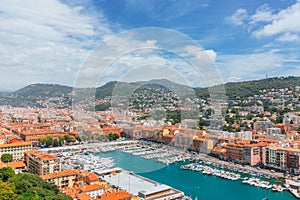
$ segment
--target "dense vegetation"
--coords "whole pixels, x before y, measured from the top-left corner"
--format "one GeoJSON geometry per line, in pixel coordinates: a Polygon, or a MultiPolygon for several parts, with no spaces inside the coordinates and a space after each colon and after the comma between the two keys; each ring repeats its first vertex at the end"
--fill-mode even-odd
{"type": "Polygon", "coordinates": [[[10,200],[14,199],[19,200],[71,200],[72,198],[63,194],[59,192],[57,186],[51,184],[43,180],[38,176],[33,174],[27,173],[15,174],[14,170],[8,166],[4,168],[0,169],[0,200],[10,200]]]}
{"type": "Polygon", "coordinates": [[[51,136],[41,136],[38,140],[38,146],[45,145],[49,147],[52,146],[56,147],[61,146],[66,143],[72,143],[77,142],[75,141],[81,142],[81,137],[79,136],[71,136],[67,134],[63,136],[61,136],[57,139],[58,138],[54,138],[51,136]]]}

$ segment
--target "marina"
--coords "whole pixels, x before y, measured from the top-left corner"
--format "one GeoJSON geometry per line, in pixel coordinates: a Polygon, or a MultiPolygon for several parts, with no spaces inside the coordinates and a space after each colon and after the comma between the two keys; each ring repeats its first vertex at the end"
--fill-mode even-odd
{"type": "MultiPolygon", "coordinates": [[[[154,143],[142,141],[118,141],[120,142],[97,143],[88,144],[56,149],[52,148],[46,150],[52,152],[62,159],[62,168],[66,170],[74,168],[77,169],[79,168],[94,172],[99,172],[108,170],[114,167],[120,167],[138,174],[146,174],[162,170],[171,166],[178,166],[180,171],[191,171],[191,173],[197,173],[203,176],[214,177],[228,181],[237,182],[248,187],[261,189],[269,191],[273,193],[287,193],[283,190],[287,189],[281,182],[277,181],[284,176],[282,173],[275,172],[271,172],[268,170],[247,166],[240,165],[223,161],[204,154],[195,154],[181,151],[175,148],[154,143]],[[126,169],[126,167],[130,161],[130,167],[126,169]],[[129,162],[126,158],[130,157],[129,162]]],[[[177,188],[185,192],[186,189],[177,188]]],[[[170,185],[177,189],[172,183],[170,185]]]]}
{"type": "Polygon", "coordinates": [[[275,191],[281,192],[285,189],[279,184],[273,184],[269,181],[268,180],[264,180],[254,177],[245,177],[241,178],[242,174],[226,171],[223,169],[217,169],[212,167],[199,164],[195,163],[190,163],[192,164],[181,165],[180,169],[186,170],[190,170],[195,171],[202,172],[202,174],[215,176],[226,179],[235,181],[239,180],[243,182],[242,183],[257,187],[259,187],[265,189],[270,189],[273,191],[275,191]]]}
{"type": "Polygon", "coordinates": [[[138,143],[135,145],[128,146],[122,149],[123,152],[131,154],[135,156],[140,156],[141,158],[148,159],[155,159],[155,160],[164,164],[168,165],[173,163],[182,161],[188,158],[188,154],[170,147],[155,144],[151,143],[151,145],[148,144],[138,143]]]}
{"type": "Polygon", "coordinates": [[[279,192],[275,192],[270,189],[264,189],[260,187],[255,187],[248,184],[242,183],[242,181],[235,181],[211,175],[207,175],[191,170],[182,170],[181,167],[184,163],[180,162],[168,165],[164,165],[154,160],[148,160],[117,150],[117,151],[101,153],[97,154],[97,156],[106,157],[113,157],[116,164],[116,166],[123,168],[128,171],[132,171],[142,176],[150,179],[170,186],[184,192],[185,194],[193,199],[204,200],[216,199],[229,200],[239,199],[248,200],[260,200],[267,197],[270,200],[291,200],[296,199],[293,195],[286,191],[279,192]],[[145,170],[141,170],[144,165],[147,169],[145,170]]]}

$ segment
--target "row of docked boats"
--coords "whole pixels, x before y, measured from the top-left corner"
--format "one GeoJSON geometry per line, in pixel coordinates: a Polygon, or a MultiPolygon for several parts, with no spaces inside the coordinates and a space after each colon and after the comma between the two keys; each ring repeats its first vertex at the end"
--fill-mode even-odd
{"type": "Polygon", "coordinates": [[[167,148],[162,148],[158,146],[154,145],[149,145],[137,144],[129,146],[128,146],[120,150],[126,153],[146,159],[153,159],[157,161],[167,165],[177,162],[184,161],[185,157],[182,152],[178,151],[174,149],[171,150],[167,148]]]}
{"type": "Polygon", "coordinates": [[[261,180],[259,178],[249,177],[251,178],[246,177],[244,178],[243,179],[242,183],[251,185],[252,186],[258,187],[266,189],[272,189],[272,191],[276,191],[281,192],[285,189],[280,185],[274,184],[271,184],[271,183],[267,181],[261,180]]]}
{"type": "Polygon", "coordinates": [[[226,171],[213,168],[209,166],[193,163],[185,165],[180,166],[182,167],[180,168],[186,170],[198,171],[203,173],[201,174],[211,175],[226,179],[230,180],[234,180],[235,181],[240,179],[241,178],[240,174],[235,173],[226,171]]]}
{"type": "Polygon", "coordinates": [[[248,178],[248,177],[243,178],[242,179],[240,174],[223,170],[221,169],[216,169],[210,166],[204,165],[197,163],[191,163],[189,164],[183,165],[182,164],[180,168],[184,170],[189,170],[201,172],[206,175],[211,175],[230,180],[238,181],[236,180],[242,180],[242,183],[257,187],[259,187],[265,189],[272,189],[272,191],[276,191],[281,192],[285,189],[280,185],[275,184],[271,184],[270,182],[253,177],[248,178]]]}
{"type": "Polygon", "coordinates": [[[70,156],[66,153],[62,153],[61,152],[60,157],[62,161],[62,166],[64,170],[75,169],[79,168],[90,171],[98,170],[102,170],[114,167],[115,163],[112,157],[106,158],[99,157],[92,154],[84,154],[86,153],[81,154],[77,154],[70,156]]]}

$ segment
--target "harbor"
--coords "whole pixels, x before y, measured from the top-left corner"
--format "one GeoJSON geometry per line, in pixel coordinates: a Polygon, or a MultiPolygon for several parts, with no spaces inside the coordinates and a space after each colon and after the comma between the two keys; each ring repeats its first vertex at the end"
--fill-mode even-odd
{"type": "Polygon", "coordinates": [[[188,196],[194,200],[207,200],[214,199],[231,200],[235,199],[254,200],[261,200],[266,197],[270,200],[291,200],[296,199],[293,195],[286,191],[279,192],[275,192],[270,189],[265,189],[258,187],[252,186],[248,184],[242,183],[242,181],[235,181],[211,175],[207,175],[191,170],[184,170],[180,168],[184,163],[180,162],[164,166],[160,163],[154,160],[143,159],[137,156],[136,156],[116,150],[117,151],[100,153],[96,156],[107,157],[113,157],[117,167],[120,167],[128,171],[132,171],[142,176],[150,179],[170,186],[184,192],[186,196],[188,196]],[[146,170],[140,170],[145,166],[146,170]]]}
{"type": "Polygon", "coordinates": [[[273,192],[282,193],[286,193],[286,187],[279,181],[285,177],[284,173],[274,172],[268,170],[255,167],[241,165],[223,161],[205,154],[197,154],[190,152],[184,152],[169,146],[149,142],[132,140],[134,141],[126,141],[99,143],[94,143],[56,148],[47,149],[45,150],[57,155],[62,161],[62,168],[65,170],[76,168],[84,169],[93,172],[99,172],[111,169],[115,167],[121,167],[126,166],[128,162],[131,164],[130,168],[123,168],[126,170],[141,174],[146,174],[162,170],[171,166],[178,166],[180,171],[192,171],[192,173],[198,173],[204,176],[209,176],[233,182],[238,182],[249,187],[267,190],[273,192]],[[130,157],[130,161],[126,158],[130,157]]]}

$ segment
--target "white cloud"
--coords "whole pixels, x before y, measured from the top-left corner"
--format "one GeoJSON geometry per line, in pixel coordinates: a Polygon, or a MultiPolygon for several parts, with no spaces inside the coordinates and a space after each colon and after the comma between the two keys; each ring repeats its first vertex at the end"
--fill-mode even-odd
{"type": "Polygon", "coordinates": [[[292,33],[300,33],[300,22],[299,24],[300,16],[300,1],[297,1],[295,4],[285,9],[281,10],[281,11],[270,16],[270,19],[272,19],[272,21],[261,28],[255,31],[253,34],[257,37],[271,36],[276,34],[289,32],[292,33]]]}
{"type": "Polygon", "coordinates": [[[250,23],[253,23],[254,24],[258,22],[269,22],[273,20],[273,14],[272,9],[266,4],[264,4],[258,8],[255,13],[256,14],[254,14],[249,17],[250,23]]]}
{"type": "Polygon", "coordinates": [[[246,9],[243,9],[241,8],[237,10],[229,19],[231,22],[232,23],[235,25],[240,26],[240,25],[244,25],[244,22],[247,18],[248,20],[248,14],[246,9]]]}
{"type": "MultiPolygon", "coordinates": [[[[201,48],[190,45],[183,49],[178,46],[178,35],[170,37],[168,30],[165,34],[157,35],[155,30],[150,33],[145,33],[140,30],[139,35],[133,35],[119,34],[126,37],[118,37],[118,35],[114,35],[113,40],[105,40],[113,35],[109,22],[98,11],[96,16],[88,11],[85,5],[76,5],[72,6],[61,2],[57,0],[29,0],[22,2],[15,0],[1,0],[0,15],[0,58],[1,62],[0,67],[0,84],[2,88],[15,89],[34,82],[48,82],[72,85],[76,84],[76,80],[83,80],[87,82],[79,82],[83,86],[95,86],[100,77],[99,72],[105,72],[107,77],[107,81],[114,80],[118,80],[125,74],[132,70],[131,66],[135,66],[152,65],[156,71],[152,72],[152,76],[165,77],[169,75],[168,71],[161,67],[165,65],[175,72],[188,78],[185,79],[199,81],[199,74],[195,79],[195,69],[190,67],[184,60],[178,60],[165,57],[162,52],[156,54],[152,52],[160,48],[161,45],[176,52],[182,52],[201,61],[209,61],[211,64],[216,58],[216,53],[212,50],[198,50],[201,48]],[[97,48],[91,53],[94,47],[99,44],[104,45],[97,48]],[[79,69],[83,63],[85,65],[80,72],[79,69]],[[111,61],[116,62],[111,64],[116,67],[110,66],[111,61]],[[157,44],[159,39],[163,44],[157,44]],[[124,52],[129,54],[121,56],[124,52]]],[[[186,37],[181,36],[184,45],[186,37]]],[[[151,74],[145,71],[144,76],[151,74]]],[[[172,34],[178,34],[174,30],[172,34]]],[[[160,33],[165,33],[162,29],[160,33]]]]}
{"type": "Polygon", "coordinates": [[[275,41],[283,42],[287,42],[298,41],[300,32],[300,22],[299,24],[300,16],[300,1],[298,0],[297,2],[290,6],[284,9],[282,9],[276,12],[267,4],[264,4],[257,8],[254,14],[250,15],[246,9],[241,8],[236,11],[229,19],[235,25],[243,25],[249,29],[247,30],[253,34],[256,38],[260,38],[264,37],[282,35],[275,41]]]}
{"type": "Polygon", "coordinates": [[[72,85],[74,80],[75,73],[85,57],[86,57],[93,46],[96,38],[104,36],[111,33],[106,21],[103,17],[103,21],[96,20],[93,16],[85,14],[85,8],[81,6],[72,7],[62,3],[57,0],[29,0],[25,1],[9,0],[1,0],[0,15],[0,54],[1,66],[0,64],[1,75],[0,84],[4,87],[11,89],[17,88],[33,82],[54,82],[72,85]]]}
{"type": "Polygon", "coordinates": [[[277,41],[282,42],[298,42],[300,41],[300,37],[296,34],[286,33],[282,35],[277,39],[277,41]]]}
{"type": "Polygon", "coordinates": [[[217,55],[217,53],[213,50],[206,50],[202,49],[198,46],[187,46],[183,49],[184,53],[183,52],[182,56],[186,56],[191,57],[189,56],[195,57],[200,60],[205,61],[209,58],[212,59],[208,62],[215,62],[217,55]]]}

